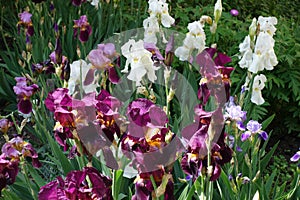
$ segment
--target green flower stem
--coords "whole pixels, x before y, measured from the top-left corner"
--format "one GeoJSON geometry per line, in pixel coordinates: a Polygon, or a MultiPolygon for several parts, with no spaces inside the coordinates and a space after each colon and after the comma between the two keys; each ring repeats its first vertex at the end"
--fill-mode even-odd
{"type": "Polygon", "coordinates": [[[15,119],[14,114],[13,116],[13,111],[10,115],[14,124],[15,124],[15,127],[17,131],[18,135],[21,135],[21,130],[15,119]]]}
{"type": "MultiPolygon", "coordinates": [[[[249,184],[248,199],[251,199],[252,181],[252,164],[253,152],[251,148],[249,150],[250,159],[249,172],[249,176],[250,180],[249,184]]],[[[252,140],[251,142],[252,143],[251,147],[252,146],[256,144],[252,142],[256,140],[252,140]]]]}
{"type": "Polygon", "coordinates": [[[25,180],[27,184],[29,187],[29,189],[34,200],[38,200],[37,196],[33,189],[30,181],[28,175],[29,173],[27,169],[26,163],[23,157],[21,157],[21,169],[23,174],[25,178],[25,180]]]}

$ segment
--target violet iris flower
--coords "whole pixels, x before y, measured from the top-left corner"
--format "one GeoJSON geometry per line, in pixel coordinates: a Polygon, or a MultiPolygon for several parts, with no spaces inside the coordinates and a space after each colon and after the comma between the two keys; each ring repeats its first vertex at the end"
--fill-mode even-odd
{"type": "Polygon", "coordinates": [[[254,120],[250,120],[247,124],[246,129],[247,127],[247,131],[242,134],[241,136],[241,140],[244,141],[248,139],[250,137],[256,134],[259,134],[260,138],[264,139],[262,140],[267,140],[268,138],[268,134],[264,131],[260,130],[262,129],[262,125],[258,122],[254,120]]]}
{"type": "Polygon", "coordinates": [[[79,31],[79,40],[82,42],[86,42],[91,34],[92,34],[92,28],[87,20],[87,16],[86,15],[82,15],[78,20],[74,20],[75,25],[73,26],[74,30],[74,37],[77,37],[78,33],[78,29],[79,31]]]}
{"type": "Polygon", "coordinates": [[[294,154],[293,157],[290,158],[290,161],[295,162],[297,162],[300,158],[300,148],[299,151],[294,154]]]}
{"type": "Polygon", "coordinates": [[[59,175],[55,180],[50,182],[44,186],[40,188],[38,199],[40,200],[49,199],[47,200],[64,199],[73,199],[71,200],[80,199],[90,200],[97,199],[103,199],[112,200],[112,192],[111,188],[112,184],[112,180],[110,178],[99,173],[98,170],[92,167],[86,167],[81,171],[72,171],[68,173],[64,181],[59,175]],[[88,184],[88,178],[91,184],[88,184]]]}
{"type": "MultiPolygon", "coordinates": [[[[171,176],[170,174],[166,174],[163,169],[159,169],[161,170],[157,170],[150,173],[143,173],[139,174],[135,180],[135,193],[132,197],[132,200],[142,200],[140,199],[146,200],[150,200],[152,195],[152,199],[155,198],[154,193],[154,188],[151,181],[150,176],[152,176],[155,181],[157,186],[161,185],[161,184],[163,180],[161,180],[167,177],[167,176],[171,176]]],[[[168,179],[166,187],[163,195],[165,200],[175,200],[174,194],[174,185],[172,180],[168,179]]]]}
{"type": "Polygon", "coordinates": [[[39,74],[43,72],[45,72],[47,74],[55,73],[55,68],[53,64],[50,60],[51,59],[49,59],[45,61],[40,63],[34,64],[32,64],[32,70],[33,72],[37,72],[39,74]]]}
{"type": "Polygon", "coordinates": [[[27,79],[24,77],[16,77],[15,80],[17,81],[16,86],[13,87],[13,89],[18,98],[18,110],[24,114],[29,114],[32,110],[32,105],[30,101],[30,97],[39,89],[38,85],[34,84],[27,86],[27,79]]]}

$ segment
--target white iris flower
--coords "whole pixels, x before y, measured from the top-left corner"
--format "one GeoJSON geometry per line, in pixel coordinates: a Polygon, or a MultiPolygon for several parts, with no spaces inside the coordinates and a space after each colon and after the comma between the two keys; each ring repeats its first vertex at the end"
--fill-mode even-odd
{"type": "Polygon", "coordinates": [[[128,73],[128,67],[130,63],[131,69],[129,75],[126,77],[130,80],[135,81],[137,86],[141,85],[141,81],[143,77],[147,74],[148,79],[152,82],[154,82],[157,78],[155,74],[155,70],[159,69],[155,67],[153,62],[151,58],[152,57],[152,53],[148,51],[144,48],[144,43],[141,39],[137,42],[131,39],[121,47],[121,51],[123,56],[127,58],[124,70],[121,71],[124,73],[128,73]]]}
{"type": "Polygon", "coordinates": [[[68,84],[69,94],[72,95],[75,91],[76,84],[77,85],[82,86],[83,91],[87,94],[96,91],[96,88],[99,86],[97,78],[95,76],[95,69],[92,69],[92,64],[88,64],[83,60],[77,60],[70,64],[70,71],[71,69],[70,75],[70,79],[68,80],[68,84]],[[81,73],[81,77],[80,79],[80,75],[81,73]],[[82,81],[81,83],[79,82],[82,81]]]}
{"type": "Polygon", "coordinates": [[[252,88],[252,92],[251,101],[256,104],[259,105],[263,104],[265,101],[263,97],[262,96],[261,90],[265,87],[265,83],[267,80],[265,76],[266,75],[261,74],[254,77],[254,80],[252,88]]]}

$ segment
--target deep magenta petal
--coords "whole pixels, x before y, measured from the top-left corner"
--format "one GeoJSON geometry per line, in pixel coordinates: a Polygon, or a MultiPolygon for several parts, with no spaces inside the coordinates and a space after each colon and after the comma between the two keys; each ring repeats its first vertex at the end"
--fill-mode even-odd
{"type": "Polygon", "coordinates": [[[26,100],[21,99],[18,104],[18,110],[24,114],[29,114],[32,110],[32,105],[30,101],[31,100],[26,99],[26,100]]]}
{"type": "Polygon", "coordinates": [[[109,78],[110,82],[112,82],[114,84],[118,84],[120,80],[120,78],[115,68],[116,67],[112,67],[108,69],[109,78]]]}

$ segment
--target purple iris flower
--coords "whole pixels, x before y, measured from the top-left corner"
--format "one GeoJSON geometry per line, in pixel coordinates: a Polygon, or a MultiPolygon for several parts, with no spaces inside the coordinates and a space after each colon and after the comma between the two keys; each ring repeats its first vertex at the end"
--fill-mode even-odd
{"type": "Polygon", "coordinates": [[[117,55],[114,44],[110,43],[106,43],[108,44],[98,44],[98,48],[93,50],[88,54],[88,58],[89,60],[95,68],[102,70],[108,70],[108,76],[110,81],[115,84],[119,82],[119,77],[116,71],[114,64],[112,64],[113,59],[117,58],[117,55]]]}
{"type": "Polygon", "coordinates": [[[64,180],[59,176],[55,180],[50,182],[44,186],[40,188],[38,197],[40,200],[47,199],[84,199],[88,200],[97,199],[103,199],[112,200],[112,189],[111,191],[112,182],[110,178],[99,173],[98,170],[92,167],[86,167],[81,171],[73,171],[69,172],[64,180]],[[87,178],[88,178],[91,184],[88,184],[87,178]]]}
{"type": "MultiPolygon", "coordinates": [[[[162,180],[166,174],[170,173],[170,171],[166,171],[167,168],[163,167],[168,165],[175,160],[176,154],[181,147],[180,142],[168,128],[164,127],[168,121],[168,118],[163,110],[152,102],[146,99],[139,98],[130,103],[127,110],[127,115],[129,119],[128,132],[123,137],[121,143],[121,147],[124,154],[125,155],[132,160],[132,164],[138,170],[139,174],[135,182],[136,191],[132,199],[150,199],[154,189],[150,177],[152,175],[158,187],[162,182],[162,180]]],[[[173,181],[170,178],[167,183],[166,190],[164,196],[165,199],[174,199],[173,191],[174,191],[173,181]]]]}
{"type": "Polygon", "coordinates": [[[59,107],[71,107],[72,105],[72,98],[69,94],[68,96],[68,89],[64,88],[57,88],[55,91],[49,92],[47,97],[45,100],[45,104],[48,109],[52,112],[53,112],[59,107]]]}
{"type": "Polygon", "coordinates": [[[170,38],[166,46],[165,53],[165,61],[164,61],[167,66],[171,66],[172,62],[173,62],[174,54],[174,35],[173,33],[170,37],[170,38]]]}
{"type": "Polygon", "coordinates": [[[24,11],[24,12],[19,14],[20,20],[24,23],[30,23],[31,21],[32,14],[31,14],[26,11],[24,11]]]}
{"type": "Polygon", "coordinates": [[[18,110],[24,114],[29,114],[32,110],[32,105],[30,101],[30,97],[39,89],[38,85],[34,84],[27,86],[27,79],[24,77],[16,77],[15,80],[17,81],[16,86],[13,87],[13,89],[18,98],[18,110]]]}
{"type": "Polygon", "coordinates": [[[161,54],[159,50],[156,46],[155,44],[151,43],[144,43],[144,48],[150,52],[152,53],[152,58],[153,60],[157,60],[161,61],[165,59],[164,58],[161,54]]]}
{"type": "Polygon", "coordinates": [[[62,147],[63,145],[65,152],[69,147],[66,141],[68,138],[73,139],[72,131],[77,127],[75,121],[80,124],[80,119],[82,122],[81,116],[86,116],[84,112],[78,108],[81,108],[85,108],[85,102],[78,100],[72,98],[68,93],[68,89],[62,88],[57,88],[55,91],[49,92],[47,97],[45,100],[45,104],[48,109],[52,112],[54,112],[54,118],[57,122],[54,128],[54,134],[57,141],[62,147]],[[72,111],[72,110],[77,108],[80,110],[76,112],[78,113],[76,117],[72,111]]]}
{"type": "Polygon", "coordinates": [[[168,121],[167,117],[164,111],[156,106],[154,103],[149,100],[141,98],[139,98],[132,102],[128,105],[127,116],[128,116],[130,121],[135,123],[136,125],[141,127],[149,125],[151,125],[159,127],[163,127],[168,121]]]}
{"type": "MultiPolygon", "coordinates": [[[[162,170],[157,170],[153,172],[149,173],[143,173],[139,174],[135,181],[135,193],[132,197],[132,200],[142,200],[140,199],[146,200],[150,200],[152,195],[153,198],[153,196],[154,188],[151,181],[150,176],[152,176],[153,177],[156,184],[156,186],[160,186],[162,182],[162,179],[167,176],[163,176],[167,174],[164,170],[160,169],[162,170]]],[[[175,200],[174,194],[174,184],[172,180],[168,179],[163,196],[165,200],[175,200]]],[[[170,174],[166,175],[168,176],[169,175],[170,177],[170,174]]]]}
{"type": "Polygon", "coordinates": [[[4,155],[9,158],[19,160],[19,157],[23,156],[24,157],[31,157],[33,166],[37,168],[41,167],[41,164],[38,159],[38,155],[30,143],[26,142],[21,138],[19,137],[15,137],[10,140],[3,145],[1,150],[4,155]]]}
{"type": "Polygon", "coordinates": [[[40,73],[38,74],[45,72],[46,74],[50,74],[55,73],[55,68],[52,62],[49,59],[45,61],[40,63],[34,64],[32,64],[32,71],[35,72],[40,73]]]}
{"type": "Polygon", "coordinates": [[[1,192],[3,188],[4,188],[8,185],[10,185],[14,183],[19,170],[18,168],[19,160],[17,159],[13,159],[7,158],[7,157],[3,152],[0,156],[0,195],[1,197],[1,192]]]}
{"type": "Polygon", "coordinates": [[[228,56],[222,53],[219,52],[218,53],[216,48],[208,48],[204,50],[210,55],[210,56],[213,60],[215,65],[218,66],[223,66],[228,63],[231,62],[231,58],[228,56]]]}
{"type": "Polygon", "coordinates": [[[23,11],[25,12],[19,14],[20,21],[17,24],[19,30],[21,26],[22,27],[26,28],[25,29],[26,35],[28,36],[32,36],[34,34],[34,30],[33,25],[31,20],[32,14],[31,14],[26,11],[23,11]]]}
{"type": "Polygon", "coordinates": [[[118,99],[112,96],[105,90],[101,90],[99,94],[96,98],[97,101],[96,106],[97,113],[96,120],[99,124],[106,137],[112,142],[114,139],[114,134],[116,134],[119,138],[121,134],[121,132],[119,126],[122,122],[119,120],[120,116],[118,112],[119,108],[120,110],[121,103],[118,99]]]}
{"type": "Polygon", "coordinates": [[[201,101],[202,99],[202,104],[205,105],[211,95],[216,97],[220,101],[229,101],[230,78],[230,74],[234,68],[230,67],[224,67],[224,65],[231,61],[231,58],[224,54],[220,53],[214,48],[208,48],[197,56],[197,63],[201,66],[200,71],[202,78],[200,82],[200,88],[198,92],[198,96],[201,101]],[[224,85],[225,89],[225,94],[223,95],[222,87],[215,87],[215,82],[221,82],[221,80],[224,85]],[[226,99],[222,97],[226,95],[226,99]]]}
{"type": "Polygon", "coordinates": [[[78,28],[79,30],[79,40],[82,42],[86,42],[91,34],[92,34],[92,28],[87,20],[87,16],[86,15],[82,15],[78,20],[74,20],[75,25],[73,26],[74,30],[74,37],[77,37],[78,33],[78,28]]]}
{"type": "Polygon", "coordinates": [[[71,0],[72,4],[75,6],[79,6],[83,3],[87,1],[86,0],[71,0]]]}
{"type": "MultiPolygon", "coordinates": [[[[182,132],[182,136],[188,145],[187,151],[185,153],[181,161],[181,166],[184,172],[192,177],[194,182],[197,178],[197,177],[201,175],[202,169],[207,167],[207,152],[208,150],[205,142],[208,136],[208,128],[210,124],[212,113],[199,109],[198,114],[199,118],[196,122],[184,128],[182,132]]],[[[226,134],[224,134],[224,128],[217,142],[213,146],[211,150],[211,159],[213,168],[213,172],[210,178],[211,181],[215,181],[219,178],[221,171],[221,166],[230,161],[232,156],[232,151],[224,142],[226,134]]]]}
{"type": "Polygon", "coordinates": [[[11,122],[7,119],[0,119],[0,131],[5,134],[7,134],[9,128],[13,126],[13,123],[11,122]]]}

